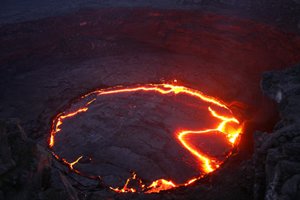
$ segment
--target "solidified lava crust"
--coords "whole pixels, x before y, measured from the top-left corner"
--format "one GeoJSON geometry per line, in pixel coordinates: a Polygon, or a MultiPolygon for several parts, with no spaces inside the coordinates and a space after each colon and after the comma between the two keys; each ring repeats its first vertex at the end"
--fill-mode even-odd
{"type": "Polygon", "coordinates": [[[53,122],[49,140],[49,145],[55,157],[60,160],[76,173],[93,178],[100,177],[105,185],[115,192],[137,192],[154,193],[182,186],[188,186],[205,175],[214,171],[231,155],[231,151],[238,142],[243,126],[225,103],[213,97],[208,96],[197,90],[173,84],[147,84],[127,87],[122,86],[94,91],[83,96],[66,110],[56,116],[53,122]]]}

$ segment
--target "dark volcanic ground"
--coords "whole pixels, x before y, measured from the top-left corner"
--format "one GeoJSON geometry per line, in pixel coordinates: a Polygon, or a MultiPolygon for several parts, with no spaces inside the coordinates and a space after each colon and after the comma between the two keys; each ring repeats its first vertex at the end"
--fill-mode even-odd
{"type": "Polygon", "coordinates": [[[285,32],[271,26],[245,19],[207,12],[175,10],[118,8],[110,9],[85,10],[67,15],[11,24],[2,25],[0,29],[0,92],[0,116],[4,121],[1,126],[2,157],[1,163],[0,199],[61,199],[146,198],[142,196],[120,196],[100,188],[97,181],[88,180],[71,173],[54,160],[47,152],[46,143],[52,117],[67,106],[71,100],[93,89],[122,84],[127,85],[139,83],[159,83],[176,79],[182,84],[202,91],[210,95],[218,97],[232,105],[247,122],[246,130],[238,154],[226,163],[222,169],[191,188],[181,189],[176,193],[165,193],[161,195],[147,196],[147,198],[178,199],[192,199],[199,196],[203,199],[234,199],[233,193],[244,199],[252,199],[253,174],[246,160],[251,157],[252,135],[254,129],[267,130],[272,127],[276,118],[276,110],[270,101],[264,98],[259,85],[262,71],[284,68],[300,61],[300,41],[297,35],[285,32]],[[79,184],[75,179],[85,179],[79,184]],[[12,134],[7,137],[7,132],[12,134]]]}

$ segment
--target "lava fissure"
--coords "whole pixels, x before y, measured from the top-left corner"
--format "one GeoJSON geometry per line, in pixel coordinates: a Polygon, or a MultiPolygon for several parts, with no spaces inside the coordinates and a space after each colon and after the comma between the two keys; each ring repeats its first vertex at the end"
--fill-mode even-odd
{"type": "MultiPolygon", "coordinates": [[[[84,98],[96,94],[97,96],[106,95],[110,95],[133,92],[157,92],[160,94],[164,95],[172,93],[175,95],[180,94],[185,94],[211,104],[207,109],[212,117],[216,118],[219,122],[216,127],[202,130],[181,130],[176,133],[177,141],[197,159],[201,169],[205,173],[186,181],[185,183],[177,184],[170,180],[163,179],[159,179],[146,186],[141,179],[137,178],[136,173],[133,173],[132,177],[128,178],[123,188],[118,188],[108,187],[116,192],[124,193],[129,192],[137,192],[139,191],[147,193],[153,193],[181,186],[188,186],[205,175],[214,171],[223,163],[215,158],[214,158],[207,155],[186,140],[186,137],[192,135],[207,134],[212,133],[217,131],[225,134],[228,141],[233,146],[236,144],[239,137],[243,130],[243,127],[237,119],[232,115],[232,111],[221,101],[206,95],[199,91],[182,86],[167,84],[149,84],[145,85],[141,85],[134,87],[117,87],[95,91],[81,97],[84,98]],[[232,116],[222,115],[212,108],[212,105],[224,109],[230,112],[232,116]],[[129,186],[134,180],[140,185],[136,188],[129,186]]],[[[61,126],[64,122],[64,120],[71,118],[81,113],[88,111],[90,104],[97,100],[94,98],[83,106],[72,112],[63,112],[57,115],[53,121],[48,145],[56,159],[62,160],[69,168],[71,170],[81,175],[81,172],[73,168],[84,157],[82,156],[78,157],[74,162],[67,162],[65,158],[60,158],[60,156],[54,153],[53,148],[55,144],[55,136],[62,130],[61,126]]],[[[232,153],[228,152],[227,157],[232,153]]]]}

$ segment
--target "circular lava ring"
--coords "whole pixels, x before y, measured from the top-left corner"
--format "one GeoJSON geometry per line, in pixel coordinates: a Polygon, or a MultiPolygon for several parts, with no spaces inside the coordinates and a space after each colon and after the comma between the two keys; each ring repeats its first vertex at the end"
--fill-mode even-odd
{"type": "MultiPolygon", "coordinates": [[[[81,156],[73,162],[69,162],[55,153],[53,148],[55,144],[55,140],[56,134],[62,130],[62,125],[66,119],[71,118],[88,111],[90,105],[97,100],[97,97],[105,95],[111,95],[124,93],[143,92],[154,92],[161,95],[171,95],[184,94],[197,99],[198,100],[210,104],[207,108],[211,116],[219,122],[216,127],[208,129],[194,130],[181,130],[176,133],[177,138],[182,147],[196,158],[198,161],[204,174],[202,174],[197,177],[192,178],[183,183],[177,184],[170,180],[162,179],[158,179],[147,185],[133,173],[132,177],[128,178],[124,186],[121,188],[108,187],[115,192],[138,192],[151,193],[158,192],[181,186],[188,186],[205,175],[217,169],[225,161],[221,161],[207,155],[189,143],[186,139],[187,135],[192,134],[209,134],[218,131],[225,135],[228,141],[232,145],[232,149],[235,146],[241,133],[242,133],[243,127],[237,119],[233,116],[232,112],[226,104],[222,101],[204,94],[200,91],[182,86],[170,84],[146,84],[144,85],[140,85],[127,87],[121,86],[97,90],[89,93],[81,97],[78,102],[80,101],[85,102],[77,108],[72,110],[69,110],[59,113],[53,120],[51,128],[49,142],[48,144],[55,158],[61,161],[66,165],[74,172],[83,175],[80,171],[74,169],[74,165],[78,163],[84,156],[81,156]],[[217,107],[227,111],[226,115],[215,110],[213,107],[217,107]],[[128,185],[133,181],[138,182],[138,187],[132,187],[128,185]]],[[[231,151],[226,156],[227,159],[230,155],[231,151]]],[[[96,177],[88,176],[92,179],[96,177]]]]}

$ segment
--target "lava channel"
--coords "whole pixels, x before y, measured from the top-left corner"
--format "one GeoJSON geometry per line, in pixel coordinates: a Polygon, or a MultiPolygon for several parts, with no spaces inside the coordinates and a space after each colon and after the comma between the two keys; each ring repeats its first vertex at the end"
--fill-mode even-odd
{"type": "MultiPolygon", "coordinates": [[[[55,158],[61,161],[70,168],[69,169],[76,173],[87,176],[90,178],[100,178],[97,176],[87,175],[74,167],[82,160],[91,159],[80,154],[74,161],[68,161],[57,153],[54,148],[57,142],[56,137],[62,132],[63,124],[70,119],[87,112],[92,104],[101,96],[112,96],[124,93],[153,93],[157,95],[176,96],[180,94],[185,95],[196,100],[196,101],[205,102],[207,112],[209,113],[209,117],[215,120],[216,122],[214,126],[199,130],[181,129],[177,129],[174,134],[174,139],[180,144],[184,151],[190,153],[199,167],[199,175],[191,178],[181,183],[177,183],[170,179],[160,178],[153,181],[149,184],[144,183],[134,171],[131,177],[126,180],[124,186],[120,187],[116,187],[105,185],[115,192],[122,193],[135,192],[154,193],[182,186],[187,186],[193,183],[197,180],[219,168],[224,161],[207,154],[205,150],[198,147],[190,138],[193,136],[210,135],[220,132],[231,146],[231,151],[226,152],[226,159],[230,156],[233,148],[237,145],[241,134],[243,130],[243,126],[233,114],[229,107],[224,102],[213,97],[208,96],[197,90],[173,84],[147,84],[145,85],[140,85],[127,87],[121,86],[105,89],[96,90],[83,96],[78,100],[82,103],[75,109],[73,108],[58,114],[54,119],[52,125],[48,145],[52,152],[55,158]]],[[[214,146],[214,140],[211,146],[214,146]]]]}

